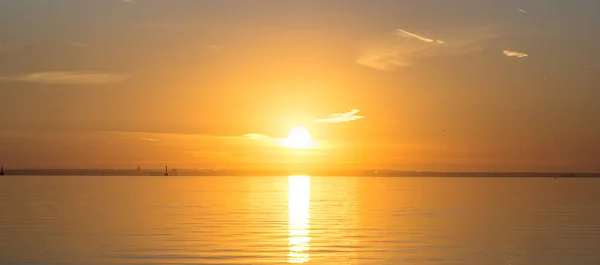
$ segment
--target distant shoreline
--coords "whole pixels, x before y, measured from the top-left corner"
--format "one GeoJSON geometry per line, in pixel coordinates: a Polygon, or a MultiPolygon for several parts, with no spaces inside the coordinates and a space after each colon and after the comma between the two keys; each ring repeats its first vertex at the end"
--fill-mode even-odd
{"type": "MultiPolygon", "coordinates": [[[[424,171],[379,170],[317,170],[297,171],[275,170],[213,170],[177,169],[169,172],[171,177],[178,176],[256,176],[280,176],[299,175],[322,176],[332,176],[385,177],[484,177],[541,178],[600,178],[600,173],[555,173],[551,172],[545,173],[519,172],[446,172],[424,171]]],[[[163,176],[164,171],[156,170],[91,169],[19,169],[9,170],[5,169],[6,176],[163,176]]]]}

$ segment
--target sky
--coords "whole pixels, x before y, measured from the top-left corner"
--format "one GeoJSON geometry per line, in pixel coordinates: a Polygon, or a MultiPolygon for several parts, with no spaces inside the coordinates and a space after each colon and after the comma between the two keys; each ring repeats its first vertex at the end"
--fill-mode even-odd
{"type": "Polygon", "coordinates": [[[592,172],[600,167],[600,65],[599,2],[594,0],[463,0],[459,1],[429,0],[416,1],[400,0],[359,1],[355,0],[254,1],[230,0],[211,1],[173,0],[5,0],[0,2],[0,164],[8,168],[124,168],[169,166],[183,168],[256,168],[300,162],[335,168],[377,168],[448,171],[573,171],[592,172]],[[318,147],[310,150],[294,150],[276,144],[295,126],[307,127],[318,147]]]}

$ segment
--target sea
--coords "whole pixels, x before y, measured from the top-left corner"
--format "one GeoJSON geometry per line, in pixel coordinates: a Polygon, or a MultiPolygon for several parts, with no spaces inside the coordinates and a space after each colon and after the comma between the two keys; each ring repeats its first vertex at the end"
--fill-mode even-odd
{"type": "Polygon", "coordinates": [[[250,177],[200,176],[2,176],[0,180],[0,264],[290,264],[466,264],[589,265],[600,264],[600,179],[588,178],[390,177],[329,177],[307,176],[250,177]]]}

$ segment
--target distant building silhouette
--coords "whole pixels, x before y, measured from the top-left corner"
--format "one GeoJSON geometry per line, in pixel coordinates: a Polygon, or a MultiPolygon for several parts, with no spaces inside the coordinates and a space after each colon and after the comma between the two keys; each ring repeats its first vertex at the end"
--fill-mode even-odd
{"type": "Polygon", "coordinates": [[[3,167],[0,167],[0,176],[4,176],[5,175],[3,167]]]}
{"type": "Polygon", "coordinates": [[[168,169],[166,165],[165,168],[164,176],[169,176],[168,169]]]}

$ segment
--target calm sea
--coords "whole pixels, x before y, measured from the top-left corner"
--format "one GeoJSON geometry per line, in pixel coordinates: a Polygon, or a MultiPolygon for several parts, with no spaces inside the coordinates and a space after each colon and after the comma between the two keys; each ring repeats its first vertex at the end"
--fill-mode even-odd
{"type": "Polygon", "coordinates": [[[274,264],[297,263],[320,264],[513,264],[543,265],[556,264],[600,264],[600,179],[504,178],[408,178],[344,177],[96,177],[22,177],[6,176],[0,178],[0,264],[274,264]]]}

